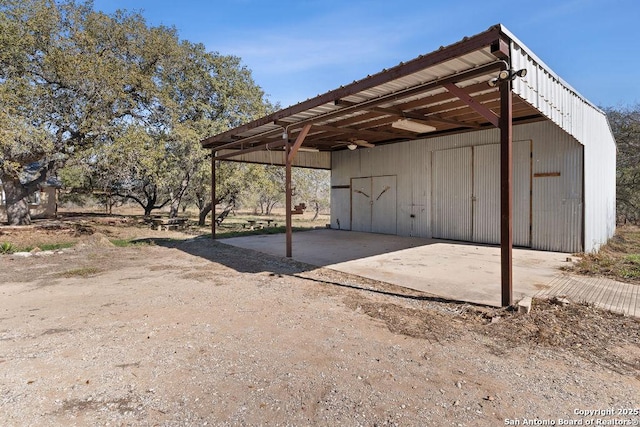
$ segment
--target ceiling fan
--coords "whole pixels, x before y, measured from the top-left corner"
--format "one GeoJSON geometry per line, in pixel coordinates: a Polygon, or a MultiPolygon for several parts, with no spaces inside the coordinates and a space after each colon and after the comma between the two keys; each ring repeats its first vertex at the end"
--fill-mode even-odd
{"type": "Polygon", "coordinates": [[[350,138],[348,143],[347,146],[348,149],[353,151],[354,150],[359,146],[368,148],[372,148],[376,146],[375,145],[365,140],[361,139],[354,138],[350,138]]]}

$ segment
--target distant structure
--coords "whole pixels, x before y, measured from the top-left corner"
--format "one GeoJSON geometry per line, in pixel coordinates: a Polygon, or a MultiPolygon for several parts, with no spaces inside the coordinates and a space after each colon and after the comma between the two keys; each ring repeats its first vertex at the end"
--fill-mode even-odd
{"type": "MultiPolygon", "coordinates": [[[[58,200],[58,195],[60,184],[55,180],[49,180],[40,186],[40,189],[32,193],[29,197],[29,210],[32,218],[55,218],[57,214],[58,200]]],[[[6,210],[6,200],[3,186],[0,180],[0,223],[4,223],[7,221],[6,210]]]]}

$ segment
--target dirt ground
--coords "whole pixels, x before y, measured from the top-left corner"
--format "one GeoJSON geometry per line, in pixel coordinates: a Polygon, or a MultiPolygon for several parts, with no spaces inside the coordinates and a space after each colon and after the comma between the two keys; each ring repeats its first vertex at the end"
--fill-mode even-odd
{"type": "Polygon", "coordinates": [[[444,301],[411,290],[232,247],[184,232],[158,232],[128,218],[85,218],[79,225],[61,224],[17,229],[0,227],[0,240],[26,246],[31,242],[78,242],[71,248],[25,255],[0,255],[0,426],[52,425],[173,426],[207,425],[448,426],[548,425],[612,425],[612,421],[640,424],[640,321],[584,306],[537,301],[531,314],[444,301]],[[115,248],[108,239],[146,237],[150,243],[115,248]]]}

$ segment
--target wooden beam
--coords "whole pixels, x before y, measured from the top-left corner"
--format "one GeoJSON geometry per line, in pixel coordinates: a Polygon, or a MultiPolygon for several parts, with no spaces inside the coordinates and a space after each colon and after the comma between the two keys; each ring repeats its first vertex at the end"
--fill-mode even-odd
{"type": "Polygon", "coordinates": [[[421,56],[410,61],[365,78],[353,83],[300,103],[220,134],[205,139],[200,142],[204,148],[209,148],[217,142],[224,141],[232,135],[246,131],[308,110],[319,106],[395,80],[423,70],[430,67],[495,44],[501,37],[501,29],[498,24],[484,32],[428,54],[421,56]]]}
{"type": "Polygon", "coordinates": [[[501,104],[499,125],[500,131],[500,175],[501,237],[501,284],[502,306],[509,306],[513,304],[513,273],[512,269],[513,223],[513,155],[512,132],[512,96],[511,79],[506,79],[500,83],[501,104]]]}
{"type": "Polygon", "coordinates": [[[495,42],[491,46],[491,53],[498,58],[505,60],[510,58],[510,49],[509,44],[505,39],[500,38],[495,42]]]}
{"type": "Polygon", "coordinates": [[[263,140],[265,138],[274,137],[283,132],[283,129],[274,129],[249,137],[242,138],[217,146],[211,148],[216,151],[225,149],[232,148],[246,144],[263,140]]]}
{"type": "Polygon", "coordinates": [[[292,178],[292,150],[291,143],[287,140],[285,147],[285,161],[285,193],[286,234],[286,257],[292,257],[292,186],[291,182],[292,178]]]}
{"type": "MultiPolygon", "coordinates": [[[[431,115],[427,116],[429,109],[407,111],[403,110],[403,106],[397,106],[393,108],[374,107],[366,110],[373,112],[379,113],[393,117],[393,121],[398,118],[409,118],[429,122],[427,121],[432,121],[449,124],[461,127],[466,127],[477,128],[477,125],[450,120],[438,117],[437,115],[431,115]]],[[[354,103],[342,100],[338,100],[335,104],[342,105],[353,105],[354,103]]]]}
{"type": "Polygon", "coordinates": [[[211,227],[212,235],[212,239],[216,239],[216,218],[215,214],[216,186],[216,164],[215,166],[216,159],[215,152],[211,149],[211,172],[212,176],[211,181],[211,196],[212,200],[211,213],[212,222],[211,227]]]}
{"type": "Polygon", "coordinates": [[[443,86],[450,92],[455,95],[464,102],[470,107],[480,114],[487,120],[495,126],[499,128],[499,116],[491,110],[482,104],[478,102],[464,90],[453,83],[445,83],[443,86]]]}
{"type": "MultiPolygon", "coordinates": [[[[469,79],[486,74],[504,67],[504,61],[497,61],[491,63],[458,73],[442,79],[428,82],[400,90],[347,107],[298,121],[289,125],[291,127],[300,128],[306,124],[322,122],[361,110],[365,110],[372,107],[408,97],[440,87],[447,83],[452,83],[469,79]]],[[[230,135],[246,130],[243,125],[233,130],[202,141],[203,147],[207,148],[211,146],[214,141],[219,141],[223,136],[230,137],[230,135]]],[[[229,148],[240,145],[248,141],[254,141],[259,136],[252,136],[236,141],[230,142],[220,146],[215,147],[214,149],[229,148]]],[[[266,137],[274,135],[281,131],[278,128],[270,131],[266,131],[260,134],[261,137],[266,137]]],[[[330,101],[335,103],[335,99],[339,99],[342,97],[337,97],[330,101]]],[[[271,119],[267,123],[275,121],[271,119]]]]}
{"type": "Polygon", "coordinates": [[[330,132],[338,132],[347,136],[350,135],[362,137],[383,138],[390,138],[395,136],[394,134],[386,132],[376,131],[364,129],[360,129],[355,127],[338,127],[330,125],[314,125],[314,129],[317,129],[330,132]]]}
{"type": "Polygon", "coordinates": [[[232,153],[229,153],[222,155],[216,157],[217,160],[224,160],[239,156],[253,152],[281,148],[287,144],[283,141],[281,142],[274,142],[263,144],[257,145],[253,147],[245,149],[238,150],[232,153]]]}
{"type": "Polygon", "coordinates": [[[308,133],[311,128],[311,124],[306,124],[303,128],[297,137],[295,142],[291,148],[291,152],[288,154],[290,158],[289,157],[287,162],[292,163],[299,149],[302,145],[308,133]]]}

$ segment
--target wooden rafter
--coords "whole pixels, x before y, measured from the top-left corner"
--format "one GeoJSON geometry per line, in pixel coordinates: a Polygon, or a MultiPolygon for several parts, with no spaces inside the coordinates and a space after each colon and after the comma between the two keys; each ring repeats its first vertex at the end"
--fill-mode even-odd
{"type": "Polygon", "coordinates": [[[205,139],[201,142],[204,148],[209,148],[223,141],[227,141],[232,136],[297,114],[308,110],[360,92],[418,72],[432,66],[487,47],[497,43],[501,38],[501,26],[494,26],[488,30],[471,38],[467,38],[448,47],[414,59],[392,68],[370,76],[347,86],[342,87],[274,113],[231,130],[205,139]]]}
{"type": "Polygon", "coordinates": [[[497,127],[499,126],[498,122],[499,116],[494,112],[481,103],[476,100],[463,89],[457,86],[453,83],[445,83],[443,86],[450,92],[455,95],[464,102],[470,107],[480,114],[488,121],[497,127]]]}

